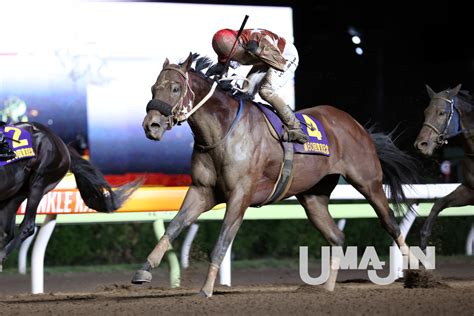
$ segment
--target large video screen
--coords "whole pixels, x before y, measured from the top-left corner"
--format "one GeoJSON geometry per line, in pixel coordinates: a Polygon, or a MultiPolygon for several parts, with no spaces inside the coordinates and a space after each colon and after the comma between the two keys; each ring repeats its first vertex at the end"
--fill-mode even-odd
{"type": "MultiPolygon", "coordinates": [[[[243,6],[137,2],[55,2],[50,5],[42,1],[29,3],[26,11],[23,4],[13,2],[0,4],[0,110],[1,118],[10,122],[23,121],[36,121],[49,126],[67,142],[83,137],[88,142],[90,158],[104,173],[113,174],[132,172],[159,172],[173,174],[189,173],[193,139],[189,126],[185,124],[175,127],[166,133],[162,141],[156,142],[147,139],[141,127],[147,103],[151,97],[150,88],[155,81],[166,57],[175,63],[182,61],[192,52],[207,56],[216,61],[211,42],[214,33],[221,28],[239,29],[245,14],[250,16],[245,28],[266,28],[284,37],[289,41],[293,41],[292,9],[284,7],[243,6]]],[[[294,108],[294,85],[288,84],[281,92],[294,108]]],[[[246,76],[250,66],[242,66],[235,71],[240,75],[246,76]]]]}

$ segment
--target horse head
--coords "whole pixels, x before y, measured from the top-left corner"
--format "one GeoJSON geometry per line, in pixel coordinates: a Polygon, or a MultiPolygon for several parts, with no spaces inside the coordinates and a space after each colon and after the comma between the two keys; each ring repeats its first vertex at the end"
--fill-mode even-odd
{"type": "Polygon", "coordinates": [[[435,149],[447,143],[447,139],[457,133],[459,126],[459,115],[455,107],[456,97],[461,87],[461,83],[453,89],[449,89],[436,93],[426,84],[427,91],[431,99],[429,104],[424,113],[424,121],[423,126],[418,135],[414,144],[415,148],[424,155],[431,156],[435,149]]]}
{"type": "Polygon", "coordinates": [[[159,141],[166,130],[170,130],[175,124],[186,120],[186,114],[192,109],[194,98],[194,94],[191,88],[190,77],[188,73],[193,61],[193,57],[191,53],[188,58],[182,63],[178,65],[174,64],[170,64],[168,59],[165,60],[163,67],[155,83],[151,88],[152,98],[149,102],[146,108],[147,113],[142,124],[144,130],[146,135],[149,139],[159,141]]]}

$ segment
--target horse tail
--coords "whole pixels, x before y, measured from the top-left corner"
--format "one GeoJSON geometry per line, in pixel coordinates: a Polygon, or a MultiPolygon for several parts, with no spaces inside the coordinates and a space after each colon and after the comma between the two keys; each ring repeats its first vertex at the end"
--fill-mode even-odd
{"type": "Polygon", "coordinates": [[[374,133],[373,128],[369,128],[368,131],[375,144],[377,153],[380,161],[383,173],[383,182],[388,186],[389,192],[395,211],[398,215],[403,215],[403,204],[409,209],[412,209],[411,205],[408,200],[403,190],[402,184],[406,184],[411,185],[420,182],[421,177],[418,171],[420,167],[416,159],[399,149],[394,143],[392,136],[393,136],[393,132],[388,134],[380,133],[374,133]]]}
{"type": "Polygon", "coordinates": [[[71,164],[70,168],[75,177],[77,186],[83,200],[88,207],[97,211],[109,213],[119,209],[122,205],[139,186],[144,182],[141,178],[121,186],[113,190],[106,180],[101,172],[87,160],[82,158],[76,150],[72,146],[68,145],[71,160],[71,164]]]}

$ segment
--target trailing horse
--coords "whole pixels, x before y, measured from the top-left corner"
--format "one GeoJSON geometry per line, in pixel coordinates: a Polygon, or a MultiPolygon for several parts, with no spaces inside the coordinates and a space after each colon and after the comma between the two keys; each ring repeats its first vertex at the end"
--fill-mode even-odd
{"type": "Polygon", "coordinates": [[[113,190],[104,178],[100,171],[88,161],[84,159],[71,147],[67,145],[47,127],[38,123],[18,123],[11,126],[4,126],[5,136],[15,150],[18,158],[0,167],[0,271],[4,260],[13,249],[22,241],[33,234],[37,208],[43,196],[56,186],[70,169],[73,173],[82,198],[88,207],[100,212],[112,212],[120,207],[125,201],[141,184],[141,180],[134,181],[113,190]],[[19,227],[19,233],[15,235],[15,220],[17,211],[24,199],[27,199],[24,219],[19,227]]]}
{"type": "Polygon", "coordinates": [[[461,84],[452,89],[447,89],[438,93],[434,92],[429,86],[425,86],[431,99],[428,106],[424,111],[425,120],[414,145],[419,152],[426,156],[431,156],[436,149],[447,143],[448,139],[459,135],[462,139],[462,144],[464,151],[464,157],[462,161],[462,168],[463,182],[454,191],[435,202],[420,232],[420,245],[422,249],[426,248],[432,229],[435,220],[440,212],[446,208],[470,205],[474,205],[474,103],[468,92],[460,90],[461,84]]]}
{"type": "MultiPolygon", "coordinates": [[[[282,144],[267,123],[268,119],[256,104],[236,98],[216,86],[215,82],[199,71],[210,66],[209,60],[202,58],[197,60],[195,70],[191,69],[193,59],[191,54],[181,65],[171,64],[166,59],[162,70],[152,88],[152,99],[147,106],[147,114],[142,124],[147,137],[159,141],[165,132],[181,121],[187,120],[193,132],[195,141],[192,157],[192,181],[184,201],[179,211],[141,269],[137,271],[132,280],[133,283],[151,282],[151,269],[157,267],[170,244],[185,227],[196,221],[199,215],[221,202],[227,205],[222,227],[212,255],[207,277],[201,292],[208,297],[212,295],[216,274],[229,245],[234,238],[242,222],[245,211],[249,206],[257,206],[295,195],[304,208],[310,221],[324,236],[331,246],[343,246],[344,234],[337,226],[328,211],[329,198],[341,175],[366,197],[380,219],[382,225],[399,246],[406,245],[382,187],[384,175],[388,176],[392,195],[395,204],[399,205],[405,201],[401,183],[413,183],[415,165],[412,159],[396,148],[391,139],[385,135],[371,134],[348,114],[331,106],[321,106],[305,109],[299,115],[306,121],[305,130],[319,140],[325,139],[325,143],[308,143],[303,150],[320,150],[320,154],[298,154],[298,148],[291,149],[293,144],[282,144]],[[287,184],[278,187],[284,177],[287,184]],[[273,193],[279,191],[278,197],[273,193]]],[[[333,268],[325,288],[333,290],[338,270],[333,268]]],[[[332,258],[334,265],[338,259],[332,258]]]]}

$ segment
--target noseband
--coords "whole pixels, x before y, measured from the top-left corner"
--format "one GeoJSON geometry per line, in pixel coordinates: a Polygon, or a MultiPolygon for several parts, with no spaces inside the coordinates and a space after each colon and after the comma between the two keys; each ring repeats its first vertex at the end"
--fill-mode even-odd
{"type": "MultiPolygon", "coordinates": [[[[171,115],[167,118],[169,119],[170,127],[180,123],[186,120],[186,114],[192,109],[195,95],[191,88],[190,78],[189,77],[188,72],[183,72],[181,69],[168,66],[161,71],[175,71],[183,77],[185,81],[184,87],[184,94],[183,92],[175,105],[171,107],[171,115]]],[[[163,81],[161,84],[163,85],[167,81],[163,81]]]]}
{"type": "MultiPolygon", "coordinates": [[[[186,80],[185,91],[181,96],[177,103],[171,108],[171,113],[168,117],[170,128],[175,125],[187,120],[195,112],[206,103],[208,99],[212,96],[217,86],[218,82],[214,81],[209,91],[198,104],[193,107],[193,103],[195,98],[195,93],[192,91],[188,72],[183,72],[181,69],[168,66],[161,71],[176,71],[186,80]],[[185,105],[185,99],[188,93],[191,93],[191,97],[188,97],[188,106],[185,105]]],[[[243,105],[242,99],[239,100],[239,108],[233,122],[221,140],[214,144],[210,145],[206,145],[198,144],[195,139],[195,144],[198,149],[203,152],[206,151],[211,150],[224,143],[236,126],[242,113],[243,105]]],[[[151,109],[159,110],[158,107],[163,107],[164,103],[169,109],[170,105],[158,99],[152,99],[147,106],[147,112],[151,109]]],[[[166,82],[164,79],[160,85],[164,85],[166,82]]],[[[170,111],[163,111],[168,113],[170,111]]]]}
{"type": "Polygon", "coordinates": [[[426,122],[422,124],[427,127],[432,129],[437,135],[436,139],[436,143],[440,146],[448,143],[448,138],[453,136],[455,135],[448,135],[447,131],[448,131],[449,126],[453,117],[455,108],[455,96],[451,99],[443,98],[445,97],[434,97],[431,99],[439,99],[444,100],[444,101],[449,103],[450,107],[450,110],[449,115],[446,121],[446,123],[442,131],[441,131],[435,126],[430,123],[426,122]]]}
{"type": "MultiPolygon", "coordinates": [[[[175,105],[171,107],[171,111],[164,111],[171,114],[165,115],[158,107],[157,110],[161,113],[168,117],[170,128],[176,124],[180,125],[181,122],[185,121],[203,105],[213,94],[217,86],[217,81],[214,82],[209,92],[197,105],[193,107],[194,100],[195,98],[195,94],[192,90],[189,76],[187,71],[185,72],[178,68],[167,66],[161,71],[175,71],[179,73],[185,80],[185,90],[178,101],[175,105]],[[188,93],[192,94],[185,100],[188,93]]],[[[162,104],[166,102],[156,99],[155,98],[154,100],[159,100],[157,101],[162,104]]],[[[150,109],[154,109],[147,105],[147,113],[150,109]]],[[[160,84],[163,85],[168,81],[162,80],[164,81],[160,84]]],[[[148,103],[151,105],[153,99],[148,103]]]]}

